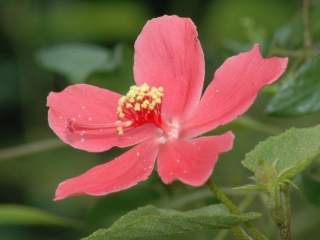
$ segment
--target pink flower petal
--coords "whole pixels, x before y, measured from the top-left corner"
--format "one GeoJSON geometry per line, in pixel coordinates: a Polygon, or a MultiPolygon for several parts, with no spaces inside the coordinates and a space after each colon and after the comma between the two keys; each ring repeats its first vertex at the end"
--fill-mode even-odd
{"type": "Polygon", "coordinates": [[[120,95],[108,90],[85,84],[77,84],[68,87],[60,93],[51,92],[48,97],[47,102],[49,109],[48,118],[50,127],[60,138],[64,142],[76,148],[92,152],[96,152],[105,151],[114,146],[124,147],[136,144],[154,135],[157,129],[151,124],[145,125],[128,131],[122,136],[118,135],[115,127],[107,129],[98,129],[87,131],[86,130],[73,132],[68,128],[70,121],[80,122],[83,124],[112,124],[117,120],[116,109],[120,95]]]}
{"type": "Polygon", "coordinates": [[[202,137],[190,140],[178,140],[170,142],[160,147],[158,166],[158,172],[164,183],[168,184],[177,179],[178,179],[184,183],[194,186],[199,186],[205,183],[210,176],[214,168],[220,153],[228,151],[232,148],[234,136],[231,131],[224,134],[217,136],[202,137]]]}
{"type": "Polygon", "coordinates": [[[182,135],[195,136],[217,127],[225,124],[233,120],[245,112],[253,103],[259,91],[264,86],[272,83],[278,79],[286,69],[288,58],[273,57],[265,59],[261,56],[259,49],[259,45],[255,45],[251,50],[232,57],[227,59],[223,64],[216,72],[213,80],[210,84],[201,100],[198,108],[194,113],[192,118],[188,120],[184,127],[182,135]]]}
{"type": "Polygon", "coordinates": [[[181,18],[177,16],[165,16],[153,19],[147,22],[135,43],[134,74],[135,80],[137,84],[148,83],[149,85],[157,87],[162,86],[164,89],[164,96],[162,106],[162,112],[165,118],[182,118],[190,113],[197,105],[200,98],[204,79],[204,58],[201,46],[197,36],[198,36],[196,28],[191,19],[187,18],[181,18]]]}
{"type": "Polygon", "coordinates": [[[81,175],[64,181],[65,182],[60,183],[56,191],[55,200],[60,200],[70,196],[85,194],[96,196],[104,195],[129,188],[147,179],[152,172],[154,167],[154,163],[158,152],[158,145],[153,141],[147,141],[134,147],[125,153],[111,161],[94,167],[81,175]]]}

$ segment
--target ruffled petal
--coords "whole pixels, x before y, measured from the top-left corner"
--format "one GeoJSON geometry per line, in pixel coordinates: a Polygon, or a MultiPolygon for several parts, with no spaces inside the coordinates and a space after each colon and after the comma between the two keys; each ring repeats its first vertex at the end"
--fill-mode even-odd
{"type": "Polygon", "coordinates": [[[135,43],[134,72],[134,77],[137,84],[148,83],[149,85],[157,87],[162,86],[164,89],[164,96],[162,106],[162,113],[165,118],[170,118],[180,119],[188,115],[197,105],[200,98],[203,85],[205,68],[203,52],[198,37],[196,28],[191,19],[174,16],[163,16],[151,20],[147,22],[135,43]]]}
{"type": "Polygon", "coordinates": [[[150,140],[134,147],[125,153],[111,161],[94,167],[81,175],[64,181],[65,182],[60,183],[56,191],[55,200],[60,200],[71,196],[84,194],[98,196],[120,191],[131,187],[147,179],[152,172],[154,167],[154,163],[158,153],[158,146],[155,142],[150,140]]]}
{"type": "Polygon", "coordinates": [[[163,145],[160,148],[158,164],[158,172],[163,182],[168,184],[177,179],[186,184],[194,186],[199,186],[205,183],[210,176],[214,168],[220,153],[228,151],[232,149],[234,136],[231,131],[224,134],[217,136],[201,137],[196,139],[186,140],[176,140],[163,145]]]}
{"type": "Polygon", "coordinates": [[[124,135],[119,136],[115,127],[97,129],[78,131],[71,131],[69,127],[70,121],[80,122],[83,125],[113,124],[117,120],[116,109],[120,95],[114,92],[87,84],[77,84],[68,87],[61,92],[51,92],[48,97],[47,102],[49,109],[48,115],[49,125],[53,131],[57,134],[62,141],[76,148],[92,152],[98,152],[105,151],[114,146],[124,147],[136,144],[152,136],[157,130],[153,125],[149,124],[125,131],[124,135]]]}
{"type": "Polygon", "coordinates": [[[203,96],[197,109],[189,120],[185,124],[182,131],[182,135],[193,136],[199,135],[220,125],[223,125],[233,120],[246,111],[253,103],[259,91],[263,87],[274,82],[282,75],[286,68],[288,60],[287,58],[273,57],[264,59],[261,55],[259,49],[259,45],[256,44],[251,50],[232,57],[227,59],[223,64],[216,72],[213,80],[208,87],[203,96]]]}

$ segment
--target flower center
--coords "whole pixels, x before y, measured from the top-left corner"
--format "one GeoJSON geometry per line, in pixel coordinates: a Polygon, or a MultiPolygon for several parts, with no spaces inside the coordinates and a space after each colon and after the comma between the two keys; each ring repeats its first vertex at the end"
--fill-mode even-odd
{"type": "MultiPolygon", "coordinates": [[[[134,85],[130,87],[130,89],[126,95],[122,96],[119,100],[118,105],[116,110],[120,122],[131,122],[130,126],[135,127],[139,126],[146,123],[154,123],[156,126],[161,127],[161,104],[164,91],[162,87],[151,87],[146,83],[139,86],[134,85]]],[[[117,131],[119,135],[123,135],[124,129],[121,124],[117,127],[117,131]]]]}
{"type": "Polygon", "coordinates": [[[151,87],[146,83],[139,86],[131,86],[127,94],[121,97],[120,96],[116,110],[118,120],[111,122],[94,122],[90,116],[89,122],[80,120],[75,117],[67,120],[67,128],[72,132],[78,132],[82,138],[85,133],[98,134],[102,132],[106,134],[110,132],[110,133],[117,131],[118,135],[123,135],[125,130],[126,131],[146,123],[152,123],[161,128],[162,123],[161,114],[161,104],[164,93],[163,87],[151,87]]]}

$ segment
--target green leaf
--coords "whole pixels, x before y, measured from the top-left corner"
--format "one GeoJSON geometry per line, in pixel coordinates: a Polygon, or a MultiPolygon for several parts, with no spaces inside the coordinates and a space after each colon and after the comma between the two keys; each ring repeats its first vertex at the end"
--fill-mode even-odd
{"type": "Polygon", "coordinates": [[[114,71],[102,72],[98,72],[93,74],[89,77],[87,82],[91,84],[105,88],[124,94],[126,93],[131,85],[135,84],[133,78],[133,50],[132,46],[128,46],[123,44],[119,46],[117,50],[118,52],[118,59],[119,65],[114,71]]]}
{"type": "Polygon", "coordinates": [[[51,225],[60,226],[78,227],[82,224],[78,221],[60,217],[42,210],[36,208],[18,205],[8,204],[2,204],[0,207],[0,226],[3,225],[51,225]]]}
{"type": "Polygon", "coordinates": [[[302,115],[307,113],[311,113],[320,111],[320,83],[319,79],[320,69],[320,57],[318,56],[303,65],[298,71],[294,77],[292,77],[285,82],[274,97],[271,100],[267,108],[267,112],[273,115],[282,116],[293,116],[302,115]]]}
{"type": "Polygon", "coordinates": [[[245,159],[242,163],[245,167],[254,172],[254,180],[259,184],[271,187],[290,181],[290,179],[302,171],[305,167],[309,165],[314,158],[320,153],[320,125],[314,127],[297,129],[293,128],[277,136],[271,137],[257,145],[251,152],[247,153],[245,159]]]}
{"type": "Polygon", "coordinates": [[[287,23],[279,28],[275,31],[274,32],[273,41],[273,45],[279,47],[279,48],[290,49],[295,49],[302,45],[303,40],[303,36],[304,35],[300,34],[303,30],[303,26],[302,22],[303,22],[302,18],[300,15],[296,15],[289,23],[287,23]]]}
{"type": "Polygon", "coordinates": [[[217,205],[213,205],[194,210],[182,212],[171,210],[158,209],[152,206],[146,206],[130,212],[122,217],[117,221],[108,229],[101,229],[84,239],[87,240],[121,240],[125,239],[130,240],[153,240],[172,239],[173,236],[216,228],[229,228],[254,219],[258,218],[260,215],[256,213],[250,213],[239,215],[230,214],[221,204],[217,205]]]}
{"type": "Polygon", "coordinates": [[[66,45],[61,45],[47,48],[40,51],[36,56],[39,63],[46,68],[52,71],[66,76],[71,82],[75,83],[80,82],[84,82],[91,73],[98,71],[108,71],[112,70],[119,64],[120,60],[121,49],[118,47],[115,48],[113,52],[107,49],[97,46],[90,45],[86,44],[64,44],[66,45]]]}
{"type": "Polygon", "coordinates": [[[108,226],[112,223],[117,219],[126,213],[138,207],[143,206],[151,202],[159,201],[162,195],[159,188],[165,187],[159,183],[154,183],[154,174],[149,181],[144,182],[133,188],[111,195],[105,197],[98,200],[90,211],[87,215],[86,221],[92,226],[96,228],[96,226],[108,226]],[[102,214],[107,213],[109,214],[102,214]],[[130,201],[127,200],[130,199],[130,201]]]}

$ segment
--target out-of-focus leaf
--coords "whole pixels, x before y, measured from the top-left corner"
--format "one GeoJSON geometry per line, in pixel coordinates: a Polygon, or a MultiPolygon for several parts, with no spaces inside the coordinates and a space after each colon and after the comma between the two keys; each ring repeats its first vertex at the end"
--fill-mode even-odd
{"type": "Polygon", "coordinates": [[[261,215],[257,213],[249,213],[238,215],[231,214],[221,205],[213,205],[185,212],[181,212],[173,210],[158,209],[152,206],[148,206],[140,208],[125,215],[117,221],[108,229],[101,229],[84,239],[87,240],[120,240],[124,239],[133,240],[143,240],[172,239],[173,236],[216,228],[229,228],[257,218],[261,215]]]}
{"type": "Polygon", "coordinates": [[[52,225],[59,226],[78,227],[81,225],[78,221],[64,218],[55,215],[42,210],[36,208],[19,205],[6,204],[6,205],[2,204],[4,205],[0,205],[0,226],[3,225],[52,225]]]}
{"type": "Polygon", "coordinates": [[[267,32],[272,31],[280,25],[286,23],[296,10],[295,2],[272,1],[268,1],[268,4],[261,4],[261,2],[254,0],[244,0],[240,1],[228,0],[222,1],[211,1],[208,8],[206,11],[207,15],[203,16],[204,21],[202,28],[205,33],[206,38],[205,40],[211,44],[208,46],[214,45],[213,43],[223,44],[226,39],[236,39],[241,42],[248,40],[247,33],[241,26],[243,19],[250,17],[255,22],[262,26],[267,32]],[[260,14],[263,13],[272,13],[272,21],[270,21],[270,16],[267,14],[260,14]],[[225,26],[227,24],[227,29],[225,26]]]}
{"type": "Polygon", "coordinates": [[[320,166],[318,166],[314,169],[310,169],[312,170],[308,171],[302,175],[302,189],[307,199],[312,203],[318,206],[320,206],[320,166]]]}
{"type": "Polygon", "coordinates": [[[119,63],[119,51],[121,50],[117,46],[113,52],[101,47],[85,44],[66,44],[47,48],[40,51],[37,55],[38,62],[43,66],[48,69],[66,76],[74,83],[81,82],[85,81],[88,76],[92,73],[96,71],[105,71],[114,69],[119,63]]]}
{"type": "Polygon", "coordinates": [[[320,111],[320,83],[319,79],[320,73],[320,57],[318,56],[310,61],[303,65],[298,71],[294,78],[288,79],[285,83],[279,90],[276,95],[272,98],[267,108],[267,110],[270,114],[280,116],[293,116],[320,111]]]}
{"type": "Polygon", "coordinates": [[[104,72],[99,72],[90,76],[88,80],[88,83],[100,86],[123,94],[126,93],[131,85],[135,84],[133,78],[133,48],[125,45],[120,45],[117,50],[118,52],[117,57],[118,55],[118,62],[120,63],[118,67],[112,71],[104,72]]]}
{"type": "Polygon", "coordinates": [[[316,126],[314,127],[297,129],[293,128],[277,136],[271,137],[260,143],[250,152],[246,154],[245,160],[241,162],[244,166],[254,173],[254,180],[259,184],[268,187],[273,187],[290,180],[293,177],[302,171],[305,167],[309,165],[314,158],[320,153],[320,126],[316,126]]]}
{"type": "Polygon", "coordinates": [[[276,29],[275,33],[273,37],[273,44],[278,47],[288,49],[298,47],[303,41],[303,36],[301,33],[303,30],[303,26],[301,16],[297,16],[291,21],[287,24],[284,25],[277,30],[276,29]]]}

